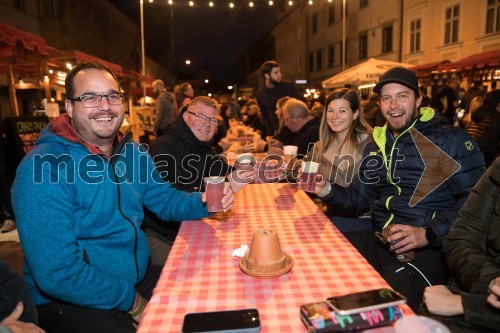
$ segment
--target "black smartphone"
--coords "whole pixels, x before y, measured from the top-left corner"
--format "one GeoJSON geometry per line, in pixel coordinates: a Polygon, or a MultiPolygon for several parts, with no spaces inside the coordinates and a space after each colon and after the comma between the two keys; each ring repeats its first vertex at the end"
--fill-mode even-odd
{"type": "Polygon", "coordinates": [[[240,310],[235,310],[195,313],[189,313],[185,315],[183,323],[182,332],[187,333],[218,332],[225,333],[243,333],[260,332],[261,326],[258,309],[242,309],[240,310]]]}
{"type": "Polygon", "coordinates": [[[386,288],[371,290],[362,292],[327,298],[328,303],[330,304],[335,311],[342,315],[345,315],[389,307],[406,303],[406,298],[393,290],[386,288]]]}

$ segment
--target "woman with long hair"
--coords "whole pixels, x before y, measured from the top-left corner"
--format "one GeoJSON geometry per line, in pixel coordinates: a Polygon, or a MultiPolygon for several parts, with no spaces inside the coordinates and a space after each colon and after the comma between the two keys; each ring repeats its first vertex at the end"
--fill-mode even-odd
{"type": "MultiPolygon", "coordinates": [[[[365,147],[372,139],[371,133],[372,129],[365,120],[361,109],[359,96],[357,92],[346,88],[334,90],[327,98],[325,104],[325,109],[322,116],[319,133],[319,140],[304,160],[312,160],[319,163],[319,172],[323,178],[345,187],[349,186],[353,179],[357,176],[357,172],[362,159],[362,154],[365,147]]],[[[355,217],[349,212],[341,211],[332,207],[325,207],[324,211],[328,216],[343,217],[355,217]]],[[[336,225],[336,218],[334,222],[336,225]]]]}

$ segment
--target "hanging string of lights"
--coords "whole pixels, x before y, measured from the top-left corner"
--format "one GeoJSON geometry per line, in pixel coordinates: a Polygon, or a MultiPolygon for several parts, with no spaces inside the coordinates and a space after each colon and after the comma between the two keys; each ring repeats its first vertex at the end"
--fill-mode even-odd
{"type": "MultiPolygon", "coordinates": [[[[281,3],[285,3],[292,7],[295,4],[303,3],[307,3],[312,6],[315,2],[317,3],[324,2],[333,3],[334,0],[274,0],[265,0],[243,1],[216,1],[194,0],[189,1],[181,0],[156,0],[159,1],[166,1],[170,5],[187,5],[191,7],[199,6],[218,7],[223,6],[227,6],[230,8],[235,8],[236,4],[240,6],[244,5],[252,8],[258,3],[267,3],[268,6],[273,6],[281,3]]],[[[151,3],[155,0],[147,0],[151,3]]]]}

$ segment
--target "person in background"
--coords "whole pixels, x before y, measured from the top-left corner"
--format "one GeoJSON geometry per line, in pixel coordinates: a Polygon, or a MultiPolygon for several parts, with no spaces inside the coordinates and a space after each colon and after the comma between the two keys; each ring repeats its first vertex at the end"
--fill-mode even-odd
{"type": "Polygon", "coordinates": [[[491,165],[495,158],[500,155],[500,89],[495,89],[486,94],[482,105],[478,107],[475,111],[471,112],[471,122],[466,130],[478,144],[484,155],[485,166],[491,165]]]}
{"type": "Polygon", "coordinates": [[[385,122],[385,118],[382,116],[379,101],[379,97],[377,93],[372,93],[367,101],[362,108],[363,112],[364,118],[367,124],[373,128],[378,127],[384,126],[385,122]]]}
{"type": "Polygon", "coordinates": [[[312,106],[311,109],[311,115],[314,119],[315,118],[321,119],[323,114],[324,108],[324,107],[319,101],[315,101],[312,106]]]}
{"type": "Polygon", "coordinates": [[[481,96],[476,96],[469,102],[469,107],[467,111],[461,120],[462,126],[463,128],[467,129],[470,125],[472,121],[471,117],[476,111],[479,107],[483,105],[485,99],[481,96]]]}
{"type": "Polygon", "coordinates": [[[175,86],[174,91],[175,96],[177,105],[178,105],[178,112],[180,112],[181,108],[187,106],[194,97],[194,91],[190,83],[185,82],[175,86]]]}
{"type": "Polygon", "coordinates": [[[457,95],[457,90],[459,86],[460,82],[460,78],[456,75],[452,74],[449,78],[444,86],[433,96],[432,95],[430,106],[439,112],[443,113],[448,120],[450,124],[452,124],[459,99],[457,95]],[[443,102],[444,99],[445,105],[443,102]]]}
{"type": "Polygon", "coordinates": [[[431,102],[431,98],[428,96],[426,87],[422,85],[422,86],[419,87],[420,94],[422,98],[422,101],[420,107],[429,107],[431,102]]]}
{"type": "Polygon", "coordinates": [[[11,333],[46,332],[36,325],[38,321],[37,311],[28,288],[20,276],[7,264],[0,259],[0,332],[11,333]]]}
{"type": "MultiPolygon", "coordinates": [[[[205,195],[180,191],[163,181],[144,147],[135,142],[130,142],[132,132],[124,136],[119,131],[125,112],[123,104],[125,97],[113,72],[99,62],[77,64],[67,75],[65,81],[66,96],[65,105],[67,113],[60,116],[43,129],[35,146],[20,163],[12,189],[12,200],[21,243],[25,256],[24,277],[37,307],[40,326],[50,332],[134,332],[158,279],[162,267],[149,264],[150,253],[146,237],[140,229],[146,207],[165,220],[195,220],[208,216],[205,195]]],[[[231,188],[227,185],[222,203],[226,211],[232,208],[234,197],[231,188]]]]}
{"type": "MultiPolygon", "coordinates": [[[[242,172],[234,171],[217,153],[210,144],[214,136],[219,120],[219,106],[215,100],[205,96],[198,96],[193,99],[185,111],[181,113],[174,124],[166,130],[164,135],[151,142],[149,152],[153,158],[157,169],[165,180],[177,189],[188,192],[199,192],[204,188],[203,179],[208,176],[227,176],[233,192],[237,192],[247,183],[247,179],[252,176],[252,171],[242,172]]],[[[151,251],[151,260],[153,264],[164,265],[181,224],[180,221],[165,223],[160,216],[146,209],[146,215],[144,220],[143,229],[147,237],[151,251]]]]}
{"type": "Polygon", "coordinates": [[[256,92],[256,98],[263,117],[263,121],[266,127],[266,132],[268,136],[274,136],[279,127],[279,122],[275,113],[276,101],[284,96],[292,97],[305,102],[305,98],[303,96],[292,83],[282,81],[282,76],[279,65],[276,61],[271,60],[263,63],[260,68],[261,73],[263,76],[265,81],[264,86],[256,92]]]}
{"type": "Polygon", "coordinates": [[[283,117],[283,113],[282,111],[284,104],[291,98],[286,96],[279,99],[276,103],[276,109],[275,113],[279,121],[279,126],[277,131],[274,137],[269,139],[268,144],[268,148],[276,147],[277,148],[281,148],[285,145],[293,145],[297,133],[292,133],[284,124],[283,117]]]}
{"type": "Polygon", "coordinates": [[[496,158],[493,163],[475,186],[460,211],[459,217],[452,226],[443,243],[446,260],[452,272],[452,280],[447,286],[439,285],[425,288],[424,301],[428,311],[432,314],[443,316],[438,318],[454,332],[498,332],[500,325],[500,217],[499,209],[500,205],[500,158],[496,158]]]}
{"type": "Polygon", "coordinates": [[[159,136],[163,134],[164,130],[174,122],[177,114],[177,104],[175,100],[175,95],[167,90],[163,81],[158,79],[158,80],[153,81],[152,86],[155,91],[156,96],[155,109],[156,120],[154,125],[155,135],[159,136]]]}
{"type": "MultiPolygon", "coordinates": [[[[307,161],[312,160],[319,163],[319,173],[324,179],[344,187],[348,187],[357,173],[360,165],[364,148],[372,139],[371,134],[372,130],[365,120],[363,114],[360,110],[360,100],[357,92],[346,88],[342,88],[334,91],[327,97],[325,110],[322,117],[319,132],[319,139],[304,160],[307,161]]],[[[353,220],[360,214],[354,214],[350,211],[344,211],[331,206],[325,206],[325,212],[340,231],[345,232],[371,226],[371,220],[365,218],[359,221],[353,220]]]]}
{"type": "Polygon", "coordinates": [[[371,208],[372,222],[377,235],[369,230],[351,232],[348,239],[389,284],[392,288],[406,296],[409,306],[416,310],[421,304],[424,288],[429,285],[445,283],[449,277],[442,251],[442,240],[448,233],[450,227],[458,216],[458,212],[475,184],[485,170],[482,155],[477,145],[464,130],[450,127],[447,121],[430,108],[419,108],[421,100],[415,73],[403,67],[394,67],[383,74],[373,90],[380,95],[381,111],[387,122],[385,126],[374,128],[373,141],[366,146],[358,174],[348,188],[323,180],[317,182],[314,192],[327,204],[339,209],[356,213],[371,208]],[[436,164],[435,156],[440,153],[448,155],[449,159],[441,157],[436,164]],[[429,149],[418,148],[417,143],[429,149]],[[454,174],[450,169],[455,166],[454,174]]]}
{"type": "Polygon", "coordinates": [[[297,158],[302,159],[312,148],[314,144],[319,138],[319,127],[320,121],[319,119],[315,119],[311,116],[306,104],[302,101],[291,97],[283,106],[282,111],[284,124],[291,132],[296,134],[293,145],[298,146],[297,153],[297,158]]]}

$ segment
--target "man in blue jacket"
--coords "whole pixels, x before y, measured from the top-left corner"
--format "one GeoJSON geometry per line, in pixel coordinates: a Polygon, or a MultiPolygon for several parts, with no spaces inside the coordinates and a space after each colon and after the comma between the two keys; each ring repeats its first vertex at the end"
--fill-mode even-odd
{"type": "Polygon", "coordinates": [[[375,128],[373,134],[374,142],[367,145],[358,175],[351,185],[345,188],[325,181],[318,182],[315,191],[328,205],[355,212],[368,208],[372,209],[372,221],[378,238],[370,231],[360,231],[346,236],[392,287],[406,296],[411,307],[416,310],[421,303],[424,288],[435,283],[445,283],[449,275],[444,261],[441,244],[472,188],[485,170],[482,154],[477,145],[466,132],[460,129],[451,128],[446,119],[429,108],[419,108],[421,102],[416,75],[410,70],[400,67],[396,67],[383,74],[373,90],[380,95],[381,111],[387,122],[385,126],[375,128]]]}
{"type": "MultiPolygon", "coordinates": [[[[140,228],[144,206],[165,220],[194,220],[208,216],[202,193],[187,193],[174,189],[159,176],[147,151],[135,142],[128,142],[130,135],[123,136],[118,132],[124,117],[124,97],[112,70],[94,61],[76,66],[66,77],[66,114],[57,118],[42,131],[35,147],[20,164],[12,191],[13,205],[17,219],[20,239],[25,255],[24,275],[38,310],[40,326],[49,332],[135,332],[134,322],[139,322],[146,303],[158,278],[158,267],[148,266],[149,250],[146,238],[140,228]]],[[[226,188],[223,206],[226,211],[232,207],[234,197],[230,188],[226,188]]]]}

